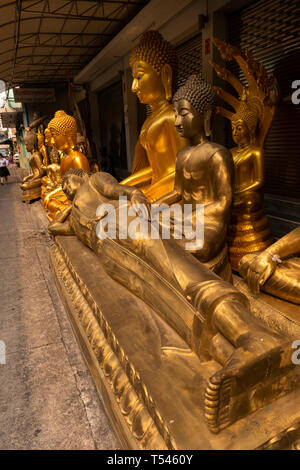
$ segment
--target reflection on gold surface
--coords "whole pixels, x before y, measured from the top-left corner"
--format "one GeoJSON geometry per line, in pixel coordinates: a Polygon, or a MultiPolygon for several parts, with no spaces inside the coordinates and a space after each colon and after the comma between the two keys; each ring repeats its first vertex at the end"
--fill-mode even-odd
{"type": "Polygon", "coordinates": [[[237,146],[231,150],[235,167],[235,182],[234,201],[232,217],[228,232],[228,236],[231,266],[238,271],[238,262],[244,254],[261,251],[271,244],[272,240],[269,225],[263,209],[263,145],[274,115],[276,94],[272,88],[271,83],[263,66],[254,60],[248,51],[241,52],[236,48],[214,37],[213,42],[220,52],[223,59],[228,61],[235,60],[243,71],[248,83],[248,87],[244,86],[232,73],[215,63],[211,63],[218,75],[232,85],[238,94],[239,99],[218,87],[215,87],[219,96],[233,108],[234,112],[221,107],[217,107],[217,112],[231,121],[232,129],[232,136],[237,146]]]}

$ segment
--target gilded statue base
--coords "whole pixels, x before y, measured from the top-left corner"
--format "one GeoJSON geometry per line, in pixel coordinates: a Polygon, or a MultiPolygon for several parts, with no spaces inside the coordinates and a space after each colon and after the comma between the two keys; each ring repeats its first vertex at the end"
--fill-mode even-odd
{"type": "MultiPolygon", "coordinates": [[[[75,237],[57,236],[55,245],[51,248],[51,261],[61,296],[69,316],[74,332],[113,427],[123,448],[147,450],[170,449],[295,449],[300,438],[300,397],[299,392],[300,370],[296,367],[274,380],[270,376],[265,388],[253,387],[250,408],[247,415],[215,433],[209,427],[207,420],[208,403],[213,404],[212,390],[209,386],[210,378],[223,367],[214,360],[201,361],[184,340],[148,305],[110,277],[104,269],[101,259],[75,237]],[[273,390],[282,388],[283,393],[273,400],[263,399],[265,405],[256,410],[255,400],[262,400],[261,394],[267,396],[271,386],[273,390]]],[[[224,409],[225,415],[236,403],[236,397],[231,397],[224,409]]],[[[223,391],[222,400],[226,399],[230,386],[228,382],[223,391]]]]}
{"type": "Polygon", "coordinates": [[[41,196],[41,186],[31,189],[29,189],[22,191],[22,201],[27,203],[29,204],[32,200],[39,199],[41,196]]]}

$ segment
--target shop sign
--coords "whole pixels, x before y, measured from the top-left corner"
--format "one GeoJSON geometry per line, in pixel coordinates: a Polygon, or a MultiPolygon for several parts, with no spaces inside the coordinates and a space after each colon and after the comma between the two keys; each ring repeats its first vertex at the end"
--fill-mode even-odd
{"type": "Polygon", "coordinates": [[[55,102],[55,92],[54,88],[14,88],[14,99],[16,103],[44,103],[55,102]]]}

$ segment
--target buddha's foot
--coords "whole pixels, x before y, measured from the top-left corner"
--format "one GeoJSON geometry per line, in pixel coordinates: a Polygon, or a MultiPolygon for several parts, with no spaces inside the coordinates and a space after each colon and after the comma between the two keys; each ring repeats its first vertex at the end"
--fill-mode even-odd
{"type": "Polygon", "coordinates": [[[298,384],[298,378],[291,359],[293,351],[290,343],[272,348],[256,355],[255,350],[251,352],[240,347],[236,349],[224,367],[209,379],[205,395],[205,415],[209,428],[213,433],[217,433],[231,424],[289,392],[298,384]]]}

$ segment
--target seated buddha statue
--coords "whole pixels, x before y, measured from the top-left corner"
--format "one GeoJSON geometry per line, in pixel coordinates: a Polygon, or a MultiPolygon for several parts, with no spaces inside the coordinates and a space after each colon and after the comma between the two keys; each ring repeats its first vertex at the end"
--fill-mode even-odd
{"type": "Polygon", "coordinates": [[[53,148],[50,153],[49,155],[50,163],[46,168],[47,176],[47,184],[44,191],[44,197],[45,197],[51,192],[59,187],[61,187],[61,180],[62,180],[60,168],[60,157],[59,153],[57,149],[53,148]]]}
{"type": "Polygon", "coordinates": [[[257,295],[260,290],[279,298],[296,304],[300,304],[300,258],[292,256],[300,253],[300,227],[298,227],[277,241],[259,254],[253,254],[245,255],[240,261],[239,269],[242,276],[245,278],[252,293],[257,295]]]}
{"type": "Polygon", "coordinates": [[[156,31],[148,31],[143,34],[139,43],[130,55],[130,62],[133,78],[132,89],[142,104],[148,104],[152,111],[142,126],[138,141],[136,145],[132,171],[132,175],[122,181],[122,184],[140,187],[150,201],[154,201],[173,189],[174,183],[176,154],[185,144],[184,140],[179,136],[174,127],[174,113],[171,100],[176,84],[177,60],[175,51],[171,45],[163,39],[160,33],[156,31]]]}
{"type": "MultiPolygon", "coordinates": [[[[68,115],[64,111],[60,110],[55,113],[55,114],[53,119],[49,122],[48,127],[51,133],[53,140],[53,145],[57,150],[62,152],[62,155],[60,163],[60,170],[62,177],[70,168],[80,168],[89,171],[89,163],[87,157],[76,149],[77,139],[77,126],[76,121],[73,117],[68,115]]],[[[48,217],[51,219],[61,210],[70,203],[62,191],[61,186],[56,189],[45,197],[43,205],[49,212],[48,217]]]]}
{"type": "Polygon", "coordinates": [[[248,82],[247,88],[229,71],[212,62],[211,63],[218,75],[232,85],[239,95],[239,99],[218,87],[215,88],[219,96],[233,108],[235,113],[221,107],[216,108],[218,113],[231,121],[233,141],[238,145],[231,150],[234,162],[235,176],[234,198],[232,216],[228,231],[228,240],[231,265],[237,272],[239,261],[244,254],[258,252],[265,249],[272,243],[272,239],[268,221],[264,212],[263,201],[264,167],[264,154],[263,149],[264,141],[272,121],[275,109],[274,102],[275,94],[263,65],[254,60],[248,51],[240,52],[237,48],[215,38],[214,43],[218,48],[224,61],[235,60],[243,72],[248,82]]]}
{"type": "Polygon", "coordinates": [[[38,149],[38,142],[36,133],[26,129],[24,141],[26,149],[31,154],[29,159],[29,163],[31,170],[31,174],[22,179],[22,183],[20,186],[23,191],[22,200],[28,202],[41,196],[41,189],[42,179],[44,172],[42,164],[42,156],[38,149]]]}

